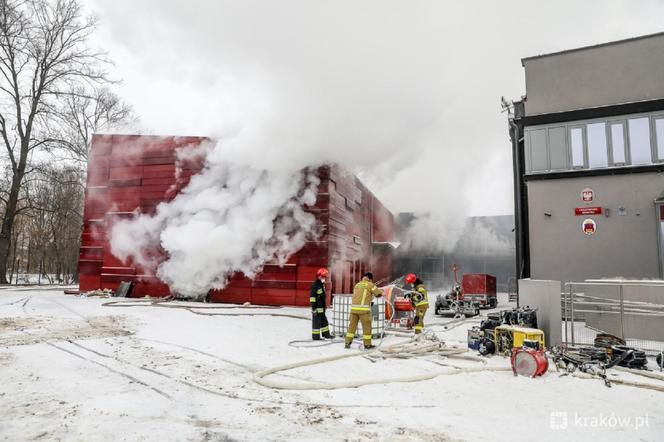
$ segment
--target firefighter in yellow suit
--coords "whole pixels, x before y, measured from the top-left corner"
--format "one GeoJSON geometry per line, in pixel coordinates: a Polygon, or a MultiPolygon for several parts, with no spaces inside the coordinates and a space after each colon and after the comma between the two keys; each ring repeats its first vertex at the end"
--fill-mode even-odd
{"type": "Polygon", "coordinates": [[[371,305],[373,298],[382,296],[383,292],[373,282],[373,275],[370,271],[363,275],[362,280],[355,285],[353,292],[351,308],[349,319],[349,326],[345,340],[345,348],[350,348],[357,329],[358,321],[362,324],[363,341],[365,349],[369,349],[374,348],[371,341],[372,337],[371,314],[371,305]]]}
{"type": "Polygon", "coordinates": [[[405,281],[413,286],[413,291],[410,295],[411,303],[415,309],[416,315],[414,321],[414,326],[415,334],[420,334],[424,327],[424,316],[429,306],[428,301],[428,293],[424,284],[416,275],[412,273],[406,276],[405,281]]]}
{"type": "Polygon", "coordinates": [[[420,296],[415,296],[414,303],[416,314],[414,330],[415,330],[415,334],[421,333],[424,327],[424,320],[425,314],[429,306],[428,301],[428,293],[422,281],[418,277],[414,284],[415,290],[420,296]]]}

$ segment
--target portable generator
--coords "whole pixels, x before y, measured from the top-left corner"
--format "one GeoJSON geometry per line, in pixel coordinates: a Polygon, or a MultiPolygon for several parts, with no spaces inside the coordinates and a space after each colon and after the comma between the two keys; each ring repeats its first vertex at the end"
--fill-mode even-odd
{"type": "Polygon", "coordinates": [[[505,355],[510,355],[513,348],[519,348],[523,347],[526,341],[531,341],[539,342],[539,348],[542,349],[545,347],[544,332],[538,329],[512,326],[506,325],[502,325],[494,328],[494,341],[497,353],[505,355]]]}
{"type": "Polygon", "coordinates": [[[506,325],[499,325],[494,328],[492,334],[486,333],[486,335],[481,341],[478,349],[481,355],[495,354],[493,353],[510,356],[513,348],[520,348],[524,347],[539,350],[543,350],[545,346],[544,332],[538,329],[506,325]]]}

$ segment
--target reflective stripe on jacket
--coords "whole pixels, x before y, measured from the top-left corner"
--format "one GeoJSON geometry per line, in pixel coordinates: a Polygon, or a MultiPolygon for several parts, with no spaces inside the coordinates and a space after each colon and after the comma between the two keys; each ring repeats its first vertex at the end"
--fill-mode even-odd
{"type": "Polygon", "coordinates": [[[371,303],[374,297],[382,296],[382,290],[376,287],[376,285],[367,278],[364,278],[354,286],[351,308],[351,312],[356,313],[368,313],[371,309],[371,303]]]}
{"type": "Polygon", "coordinates": [[[312,309],[316,310],[320,309],[321,314],[326,306],[326,299],[325,288],[324,284],[319,280],[321,279],[316,279],[312,284],[310,288],[310,305],[312,309]]]}
{"type": "Polygon", "coordinates": [[[422,300],[416,303],[415,302],[415,307],[426,306],[428,306],[428,293],[424,285],[420,284],[416,286],[415,290],[422,295],[422,300]]]}

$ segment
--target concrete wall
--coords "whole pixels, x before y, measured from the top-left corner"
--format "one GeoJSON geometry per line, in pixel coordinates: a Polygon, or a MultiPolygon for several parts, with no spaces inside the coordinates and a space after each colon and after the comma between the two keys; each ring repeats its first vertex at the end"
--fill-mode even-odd
{"type": "Polygon", "coordinates": [[[523,60],[526,78],[526,94],[525,111],[527,116],[631,102],[664,98],[664,35],[656,35],[650,37],[523,60]]]}
{"type": "Polygon", "coordinates": [[[664,189],[664,175],[657,173],[641,173],[637,174],[528,181],[527,186],[528,191],[531,273],[532,279],[549,279],[563,281],[582,281],[595,278],[622,277],[635,279],[660,277],[658,238],[659,223],[655,214],[654,201],[664,189]],[[574,208],[587,206],[609,208],[609,215],[575,216],[574,208]],[[595,234],[587,235],[582,232],[582,221],[587,218],[595,220],[597,227],[595,234]],[[590,205],[581,202],[580,193],[587,186],[595,191],[595,199],[590,205]],[[624,217],[618,214],[621,206],[626,209],[624,217]]]}
{"type": "Polygon", "coordinates": [[[562,340],[561,301],[561,281],[555,281],[537,280],[527,279],[522,279],[518,281],[520,305],[538,309],[537,313],[538,327],[545,332],[545,343],[547,347],[551,347],[560,344],[562,340]]]}

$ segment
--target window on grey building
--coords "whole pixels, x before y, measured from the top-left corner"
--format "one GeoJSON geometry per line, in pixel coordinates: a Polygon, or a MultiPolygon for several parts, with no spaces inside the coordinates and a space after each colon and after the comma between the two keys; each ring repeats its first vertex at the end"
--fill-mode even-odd
{"type": "Polygon", "coordinates": [[[655,118],[655,128],[657,151],[657,161],[664,161],[664,118],[655,118]]]}
{"type": "Polygon", "coordinates": [[[600,123],[596,123],[588,124],[586,130],[587,130],[588,150],[588,160],[590,168],[603,167],[608,167],[608,153],[606,135],[606,126],[604,122],[600,123]]]}
{"type": "Polygon", "coordinates": [[[549,165],[551,170],[562,170],[568,168],[566,140],[565,139],[566,135],[565,126],[553,127],[548,129],[549,143],[549,165]]]}
{"type": "Polygon", "coordinates": [[[628,119],[629,138],[629,142],[631,158],[631,163],[635,165],[642,164],[647,164],[652,162],[650,141],[650,129],[649,118],[645,117],[628,119]]]}
{"type": "Polygon", "coordinates": [[[570,128],[570,140],[572,160],[572,168],[578,168],[583,167],[585,163],[584,160],[584,152],[583,129],[579,127],[577,128],[570,128]]]}
{"type": "Polygon", "coordinates": [[[536,171],[543,171],[548,170],[548,160],[546,136],[547,130],[545,129],[541,129],[537,130],[530,131],[531,164],[531,170],[536,171]]]}
{"type": "Polygon", "coordinates": [[[625,141],[624,127],[623,123],[610,123],[611,142],[612,150],[613,164],[618,165],[626,164],[625,141]]]}

